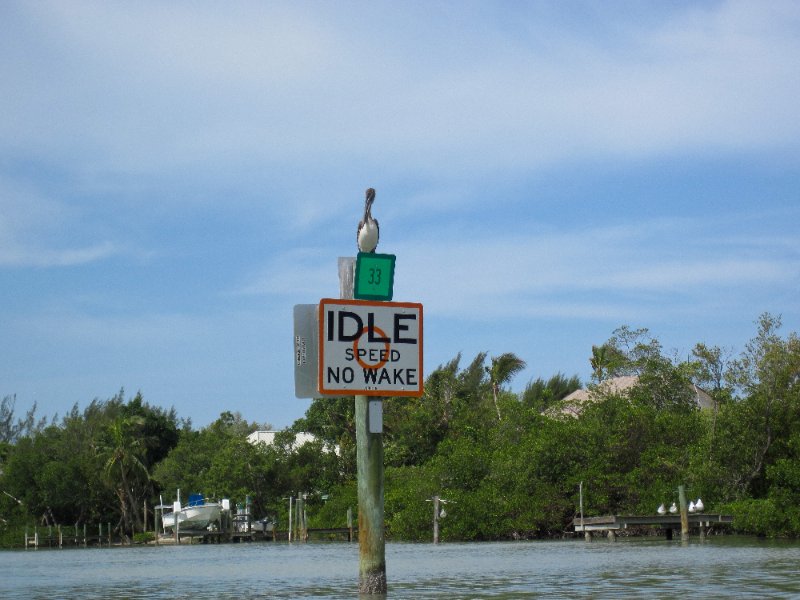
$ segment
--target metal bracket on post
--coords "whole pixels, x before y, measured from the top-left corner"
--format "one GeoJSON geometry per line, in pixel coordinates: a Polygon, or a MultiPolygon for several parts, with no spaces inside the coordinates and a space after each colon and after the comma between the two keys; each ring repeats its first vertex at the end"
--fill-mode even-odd
{"type": "Polygon", "coordinates": [[[383,433],[383,401],[380,399],[369,399],[368,413],[369,433],[372,434],[378,434],[383,433]]]}

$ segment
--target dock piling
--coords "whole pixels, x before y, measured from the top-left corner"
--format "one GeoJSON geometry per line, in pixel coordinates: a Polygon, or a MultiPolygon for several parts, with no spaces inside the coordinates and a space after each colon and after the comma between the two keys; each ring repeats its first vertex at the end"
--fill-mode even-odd
{"type": "Polygon", "coordinates": [[[689,534],[689,530],[688,513],[685,490],[685,486],[681,485],[678,488],[680,513],[681,527],[681,535],[682,539],[688,538],[689,534]]]}

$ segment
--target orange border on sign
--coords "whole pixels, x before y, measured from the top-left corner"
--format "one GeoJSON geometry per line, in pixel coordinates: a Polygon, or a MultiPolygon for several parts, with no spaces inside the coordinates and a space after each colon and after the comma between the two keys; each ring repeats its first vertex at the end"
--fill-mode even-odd
{"type": "Polygon", "coordinates": [[[320,300],[318,310],[319,341],[318,348],[318,387],[320,395],[327,396],[359,395],[385,397],[421,397],[424,391],[423,354],[423,307],[422,303],[404,302],[389,302],[346,299],[334,299],[326,298],[320,300]],[[419,332],[418,373],[420,378],[418,388],[414,390],[388,391],[384,390],[366,390],[358,389],[332,390],[323,388],[324,352],[325,331],[324,310],[325,305],[363,306],[409,308],[418,310],[420,317],[418,327],[419,332]]]}

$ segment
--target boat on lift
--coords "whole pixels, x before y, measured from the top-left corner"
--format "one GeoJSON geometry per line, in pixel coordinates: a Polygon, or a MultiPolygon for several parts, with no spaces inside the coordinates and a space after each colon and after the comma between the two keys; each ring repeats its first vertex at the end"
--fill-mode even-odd
{"type": "Polygon", "coordinates": [[[220,518],[225,503],[207,501],[202,494],[190,494],[187,506],[181,506],[180,498],[171,506],[162,504],[159,508],[172,508],[171,512],[163,513],[162,522],[164,530],[173,530],[177,525],[180,529],[189,530],[205,530],[220,518]]]}

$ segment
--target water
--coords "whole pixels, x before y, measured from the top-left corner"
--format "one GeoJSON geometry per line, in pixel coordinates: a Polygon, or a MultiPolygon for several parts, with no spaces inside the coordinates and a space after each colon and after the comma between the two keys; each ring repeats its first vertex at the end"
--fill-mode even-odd
{"type": "MultiPolygon", "coordinates": [[[[705,540],[694,538],[687,543],[657,539],[619,539],[615,542],[599,539],[589,543],[582,540],[467,544],[386,544],[388,598],[440,599],[595,598],[672,598],[688,595],[696,598],[800,598],[800,577],[796,577],[800,556],[800,544],[735,537],[716,537],[705,540]]],[[[194,600],[217,598],[357,598],[358,544],[328,543],[289,544],[268,542],[244,544],[10,551],[0,553],[0,598],[50,599],[55,598],[190,598],[194,600]]]]}

